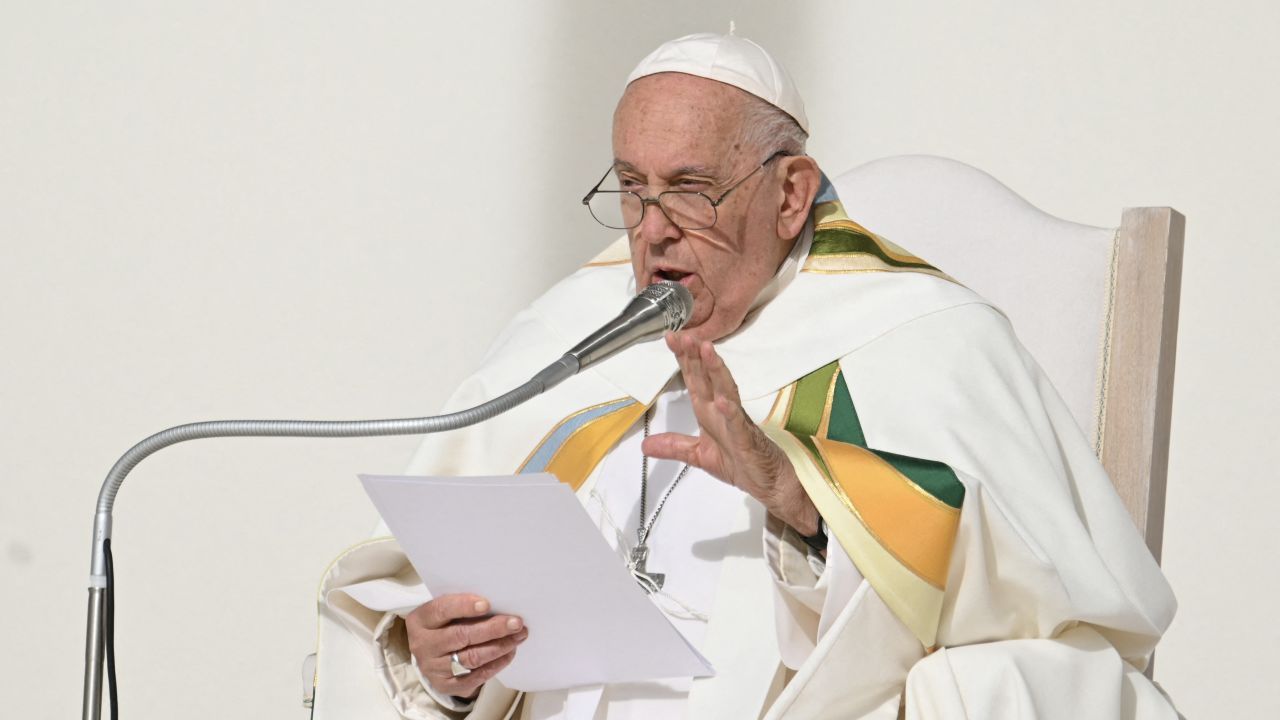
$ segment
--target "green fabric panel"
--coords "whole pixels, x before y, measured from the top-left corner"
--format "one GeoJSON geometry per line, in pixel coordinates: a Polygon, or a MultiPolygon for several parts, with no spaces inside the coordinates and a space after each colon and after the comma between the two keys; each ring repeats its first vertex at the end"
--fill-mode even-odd
{"type": "Polygon", "coordinates": [[[859,253],[867,253],[875,256],[890,266],[935,269],[931,265],[921,262],[917,263],[905,262],[888,256],[870,236],[842,228],[829,228],[816,232],[810,253],[816,255],[859,253]]]}
{"type": "Polygon", "coordinates": [[[885,451],[871,450],[877,455],[886,461],[922,489],[949,506],[959,509],[964,501],[965,488],[950,467],[944,463],[895,454],[885,451]]]}
{"type": "Polygon", "coordinates": [[[827,393],[830,386],[832,375],[838,371],[838,360],[809,373],[798,381],[794,393],[789,415],[786,422],[785,429],[801,438],[806,438],[816,435],[825,410],[827,393]]]}
{"type": "Polygon", "coordinates": [[[828,426],[828,439],[844,443],[866,447],[866,440],[854,405],[849,392],[843,373],[839,372],[836,377],[836,383],[828,426]]]}

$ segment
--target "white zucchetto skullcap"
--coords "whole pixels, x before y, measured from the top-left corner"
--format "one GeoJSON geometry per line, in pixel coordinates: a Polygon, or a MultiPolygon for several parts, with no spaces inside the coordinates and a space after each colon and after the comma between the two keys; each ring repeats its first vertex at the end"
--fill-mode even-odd
{"type": "Polygon", "coordinates": [[[807,118],[799,92],[789,74],[765,49],[753,41],[735,36],[710,33],[699,33],[689,35],[664,43],[642,60],[627,78],[628,84],[639,78],[659,73],[676,72],[714,80],[736,87],[764,100],[791,116],[805,132],[809,131],[807,118]]]}

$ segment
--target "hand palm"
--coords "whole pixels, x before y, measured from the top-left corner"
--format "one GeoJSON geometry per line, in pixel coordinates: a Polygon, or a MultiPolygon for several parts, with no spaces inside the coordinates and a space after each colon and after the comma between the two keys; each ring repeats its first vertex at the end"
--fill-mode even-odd
{"type": "Polygon", "coordinates": [[[699,426],[699,436],[691,436],[668,433],[653,436],[645,444],[645,453],[653,457],[669,458],[686,462],[729,484],[736,486],[768,504],[783,465],[790,470],[780,449],[768,439],[747,415],[741,403],[736,383],[711,344],[678,334],[667,336],[668,345],[677,356],[699,426]]]}

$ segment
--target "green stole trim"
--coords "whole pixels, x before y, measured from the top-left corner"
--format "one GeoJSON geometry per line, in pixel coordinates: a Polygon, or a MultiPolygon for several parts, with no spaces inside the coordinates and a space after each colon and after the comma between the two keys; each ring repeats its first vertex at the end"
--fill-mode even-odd
{"type": "Polygon", "coordinates": [[[869,448],[846,381],[837,360],[799,379],[795,385],[792,404],[782,426],[814,454],[815,460],[829,475],[830,471],[818,453],[814,438],[819,437],[864,448],[876,455],[909,479],[918,487],[951,507],[960,509],[966,489],[948,465],[937,461],[912,457],[869,448]],[[827,426],[824,432],[821,427],[825,420],[827,426]]]}
{"type": "Polygon", "coordinates": [[[843,227],[830,227],[815,232],[815,237],[811,252],[815,256],[864,253],[873,255],[885,263],[894,267],[936,270],[936,268],[926,262],[901,259],[891,256],[872,234],[843,227]]]}
{"type": "Polygon", "coordinates": [[[849,217],[832,187],[826,182],[823,191],[815,201],[813,212],[814,222],[814,238],[801,271],[810,273],[841,274],[878,271],[897,272],[918,272],[932,275],[954,282],[955,280],[921,258],[867,229],[849,217]]]}

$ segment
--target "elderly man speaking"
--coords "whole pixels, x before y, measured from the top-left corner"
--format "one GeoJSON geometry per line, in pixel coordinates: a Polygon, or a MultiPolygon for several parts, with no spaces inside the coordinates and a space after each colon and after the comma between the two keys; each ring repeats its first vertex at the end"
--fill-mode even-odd
{"type": "Polygon", "coordinates": [[[846,215],[830,183],[805,151],[808,124],[798,92],[784,69],[759,46],[743,38],[702,34],[661,45],[633,71],[614,115],[612,164],[583,201],[600,223],[627,235],[521,312],[449,405],[467,407],[512,388],[652,282],[680,282],[694,296],[694,312],[683,331],[630,348],[492,422],[427,439],[412,466],[412,473],[474,475],[548,471],[571,486],[618,556],[684,637],[714,664],[716,675],[521,694],[503,686],[496,676],[540,630],[514,615],[492,614],[487,597],[449,594],[397,613],[363,607],[347,588],[374,580],[414,585],[418,578],[392,538],[360,544],[334,562],[323,581],[316,707],[321,718],[938,718],[1172,718],[1177,713],[1142,671],[1175,609],[1170,590],[1068,410],[997,309],[922,259],[872,233],[846,215]]]}

